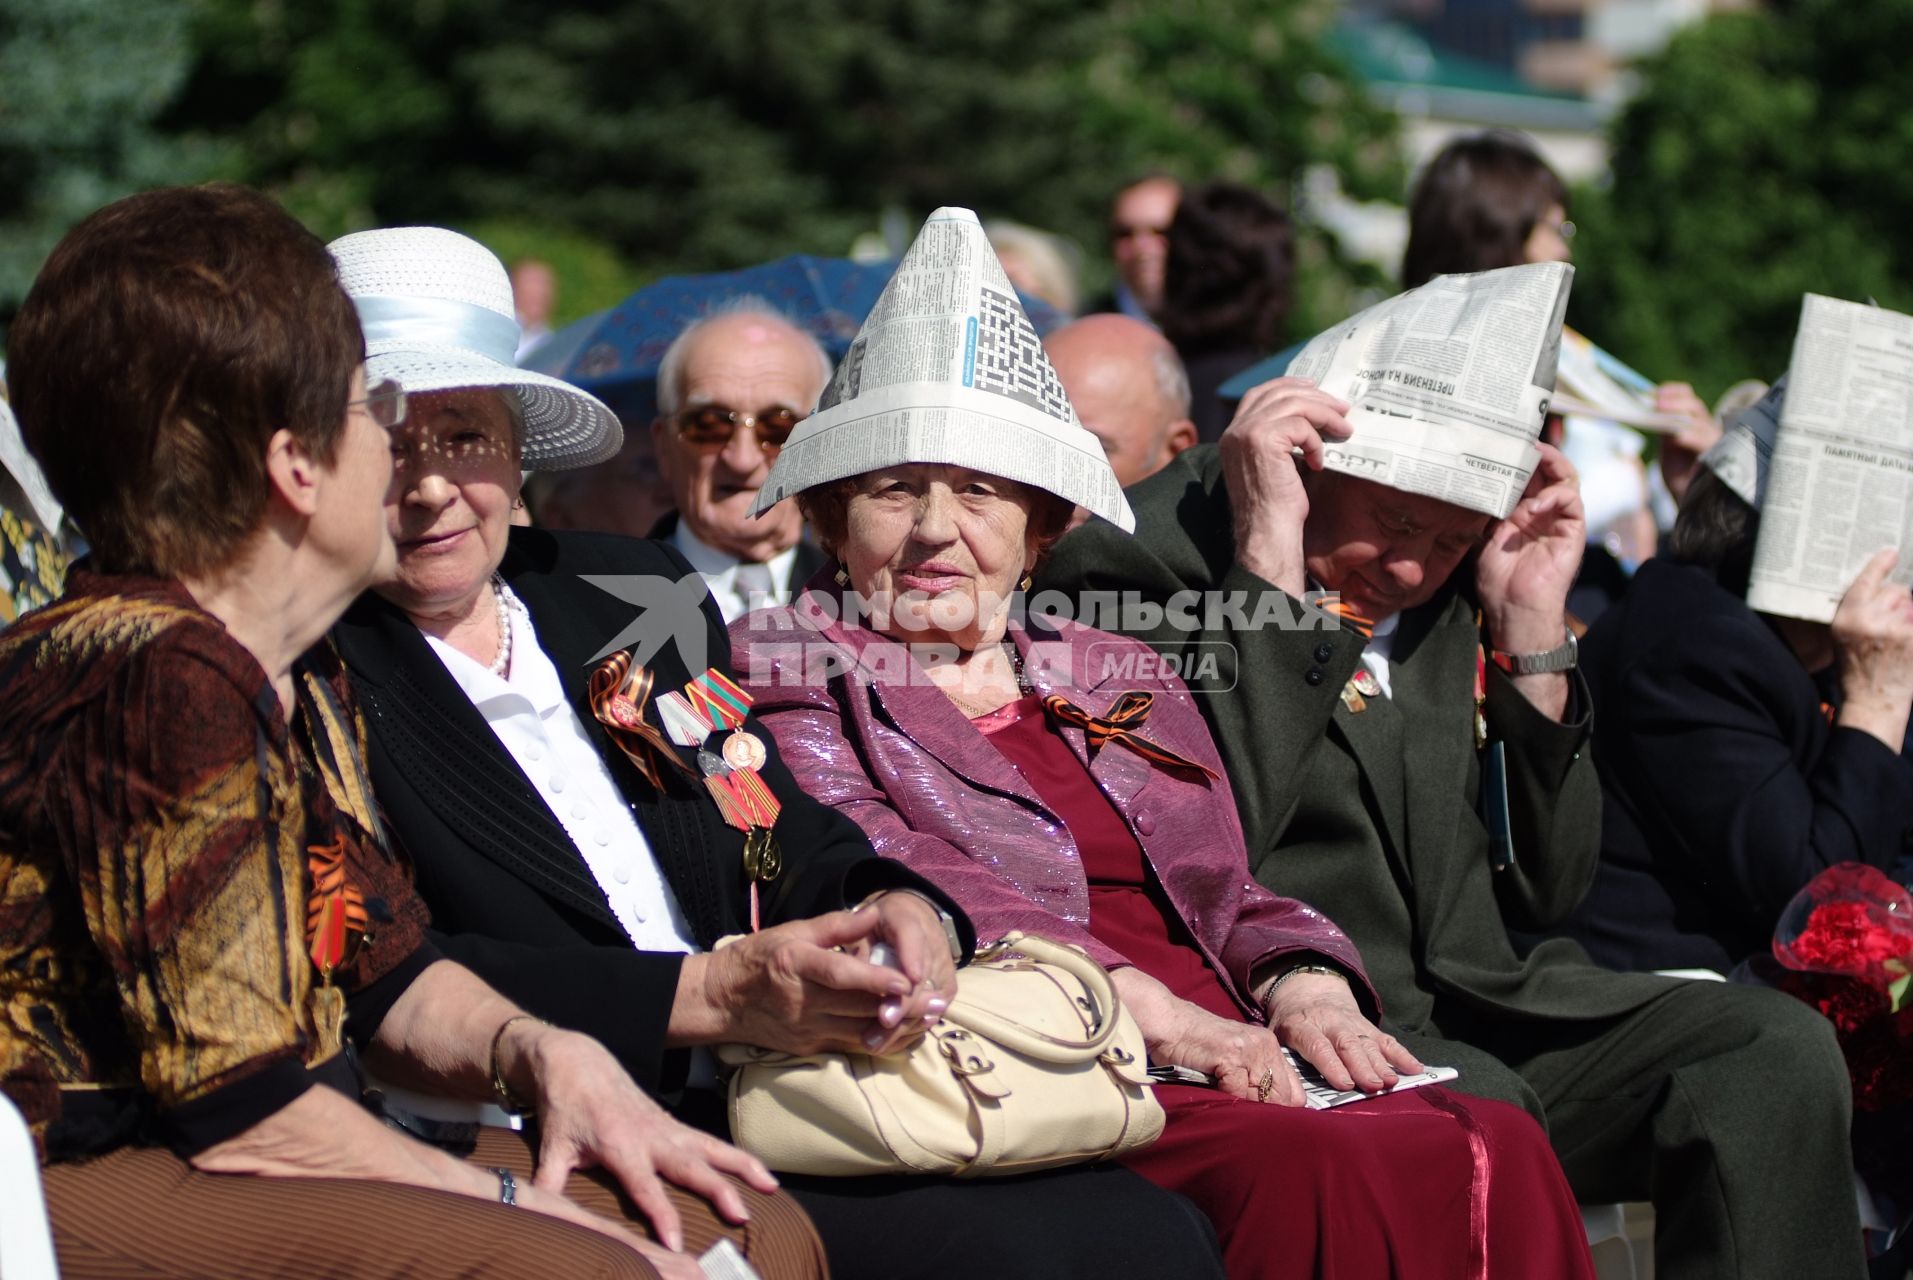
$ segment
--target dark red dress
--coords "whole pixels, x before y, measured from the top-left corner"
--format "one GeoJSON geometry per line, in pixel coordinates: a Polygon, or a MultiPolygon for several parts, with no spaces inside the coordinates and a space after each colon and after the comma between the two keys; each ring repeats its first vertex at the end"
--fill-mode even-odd
{"type": "MultiPolygon", "coordinates": [[[[1168,1121],[1161,1139],[1123,1162],[1160,1185],[1188,1196],[1214,1221],[1232,1279],[1415,1280],[1550,1280],[1593,1277],[1583,1224],[1569,1187],[1539,1125],[1519,1108],[1428,1087],[1321,1111],[1252,1103],[1200,1086],[1159,1086],[1168,1121]]],[[[975,722],[1070,831],[1088,879],[1091,933],[1186,1000],[1224,1019],[1250,1020],[1202,955],[1163,892],[1126,823],[1031,697],[975,722]]]]}

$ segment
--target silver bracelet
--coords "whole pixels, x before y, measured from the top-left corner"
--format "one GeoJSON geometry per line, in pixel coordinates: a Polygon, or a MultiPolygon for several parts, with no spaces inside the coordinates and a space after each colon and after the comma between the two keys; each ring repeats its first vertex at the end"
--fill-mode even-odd
{"type": "Polygon", "coordinates": [[[514,1174],[508,1169],[501,1167],[496,1167],[491,1170],[500,1179],[499,1203],[506,1205],[517,1205],[517,1180],[514,1174]]]}

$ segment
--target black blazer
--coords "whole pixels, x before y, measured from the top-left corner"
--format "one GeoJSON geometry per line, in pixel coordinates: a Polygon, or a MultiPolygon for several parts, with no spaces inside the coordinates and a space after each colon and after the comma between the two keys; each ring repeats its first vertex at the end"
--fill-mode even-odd
{"type": "Polygon", "coordinates": [[[1599,961],[1625,969],[1704,967],[1724,972],[1748,956],[1767,952],[1775,923],[1791,897],[1822,868],[1851,859],[1887,869],[1913,849],[1913,765],[1867,733],[1830,724],[1816,683],[1769,624],[1700,568],[1656,559],[1640,568],[1627,595],[1592,626],[1581,646],[1582,663],[1602,717],[1593,750],[1604,793],[1602,854],[1593,887],[1569,927],[1599,961]]]}
{"type": "MultiPolygon", "coordinates": [[[[665,1035],[683,956],[636,951],[559,821],[411,622],[397,609],[369,593],[355,604],[333,631],[366,714],[374,788],[391,827],[412,856],[440,949],[534,1014],[601,1039],[644,1087],[670,1094],[681,1087],[689,1055],[665,1050],[665,1035]]],[[[594,720],[585,695],[593,657],[640,615],[638,608],[584,580],[586,575],[654,575],[674,583],[692,570],[668,545],[618,536],[514,528],[500,571],[527,608],[543,647],[569,688],[572,704],[607,760],[702,948],[749,927],[741,832],[727,825],[701,783],[669,772],[661,795],[645,782],[594,720]]],[[[912,871],[874,854],[858,826],[799,790],[767,729],[751,726],[770,754],[762,773],[784,806],[775,829],[786,870],[762,892],[765,926],[851,906],[879,888],[906,887],[926,892],[956,917],[967,949],[974,937],[956,906],[912,871]]],[[[703,597],[704,655],[687,658],[673,641],[651,659],[656,691],[679,688],[707,667],[729,668],[729,639],[709,595],[703,597]]]]}

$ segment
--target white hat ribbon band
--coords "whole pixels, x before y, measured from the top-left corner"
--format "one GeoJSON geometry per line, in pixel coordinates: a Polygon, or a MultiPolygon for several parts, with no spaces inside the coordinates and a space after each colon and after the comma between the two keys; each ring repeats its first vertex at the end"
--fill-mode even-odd
{"type": "Polygon", "coordinates": [[[385,343],[401,349],[450,347],[469,351],[509,367],[514,366],[521,331],[517,319],[482,306],[442,298],[363,296],[353,298],[368,349],[385,343]]]}

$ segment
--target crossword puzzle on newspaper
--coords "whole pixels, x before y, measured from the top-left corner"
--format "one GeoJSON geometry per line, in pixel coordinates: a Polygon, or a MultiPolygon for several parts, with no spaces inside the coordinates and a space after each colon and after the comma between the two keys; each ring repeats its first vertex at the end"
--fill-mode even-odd
{"type": "Polygon", "coordinates": [[[985,288],[981,292],[974,386],[978,389],[1008,396],[1037,410],[1066,421],[1074,416],[1059,380],[1042,353],[1041,341],[1014,298],[985,288]]]}

